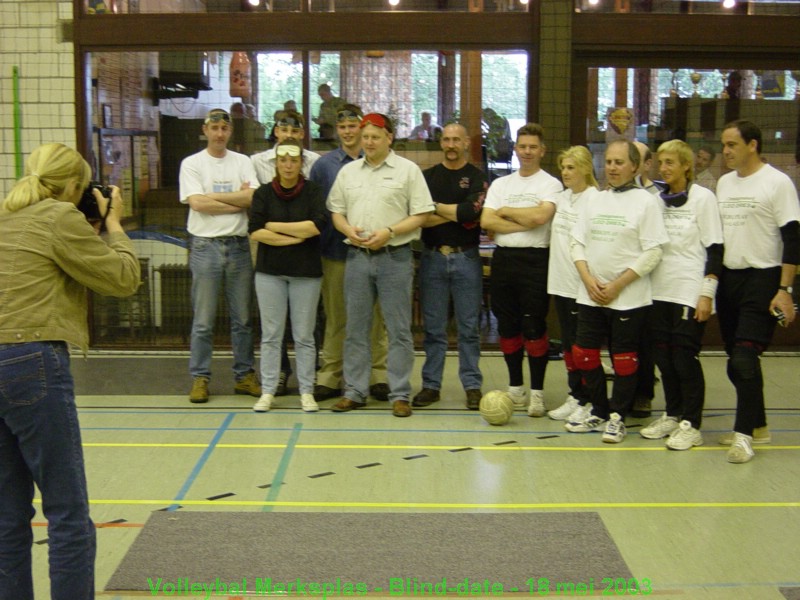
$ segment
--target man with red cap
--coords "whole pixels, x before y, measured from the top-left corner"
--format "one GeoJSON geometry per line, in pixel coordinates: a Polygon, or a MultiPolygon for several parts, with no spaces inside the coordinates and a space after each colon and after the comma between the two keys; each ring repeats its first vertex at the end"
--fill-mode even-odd
{"type": "Polygon", "coordinates": [[[416,164],[395,154],[391,148],[395,130],[390,118],[379,113],[369,113],[361,121],[363,157],[344,166],[339,173],[326,201],[335,226],[346,238],[345,243],[349,244],[344,280],[347,321],[344,351],[344,377],[346,384],[344,396],[331,410],[345,412],[365,406],[368,395],[371,365],[370,331],[375,300],[379,302],[383,313],[389,340],[387,368],[393,415],[406,418],[412,414],[409,398],[411,391],[410,378],[414,361],[411,325],[413,275],[414,269],[410,242],[420,237],[420,228],[435,207],[422,172],[416,164]]]}

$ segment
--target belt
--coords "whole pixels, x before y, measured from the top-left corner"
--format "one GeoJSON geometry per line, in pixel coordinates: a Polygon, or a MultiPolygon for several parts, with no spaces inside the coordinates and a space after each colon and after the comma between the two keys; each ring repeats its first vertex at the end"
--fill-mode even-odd
{"type": "Polygon", "coordinates": [[[471,244],[473,245],[457,246],[442,245],[436,246],[426,245],[426,249],[438,252],[445,256],[447,256],[451,254],[464,252],[477,247],[477,244],[471,244]]]}
{"type": "Polygon", "coordinates": [[[369,254],[392,253],[404,249],[408,248],[409,244],[407,243],[402,245],[392,246],[387,245],[375,250],[363,247],[357,246],[350,246],[353,248],[364,252],[369,254]]]}

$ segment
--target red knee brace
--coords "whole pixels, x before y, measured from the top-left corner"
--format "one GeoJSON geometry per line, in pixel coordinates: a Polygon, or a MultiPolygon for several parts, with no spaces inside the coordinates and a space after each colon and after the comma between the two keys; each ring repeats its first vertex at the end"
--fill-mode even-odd
{"type": "Polygon", "coordinates": [[[575,362],[572,351],[570,350],[563,350],[562,355],[563,353],[563,358],[566,368],[568,372],[573,372],[577,369],[575,362]]]}
{"type": "Polygon", "coordinates": [[[611,356],[614,369],[616,374],[620,376],[626,376],[635,374],[637,372],[639,361],[637,352],[629,352],[627,353],[616,353],[611,356]]]}
{"type": "Polygon", "coordinates": [[[534,340],[525,340],[524,344],[527,354],[533,357],[541,357],[547,355],[549,348],[549,340],[546,334],[539,338],[534,340]]]}
{"type": "Polygon", "coordinates": [[[596,349],[584,348],[577,345],[573,345],[572,352],[576,368],[583,371],[589,371],[601,367],[600,350],[596,349]]]}
{"type": "Polygon", "coordinates": [[[522,336],[518,334],[518,336],[511,338],[506,338],[500,337],[499,342],[499,346],[502,353],[506,355],[513,354],[523,348],[523,344],[524,344],[522,336]]]}

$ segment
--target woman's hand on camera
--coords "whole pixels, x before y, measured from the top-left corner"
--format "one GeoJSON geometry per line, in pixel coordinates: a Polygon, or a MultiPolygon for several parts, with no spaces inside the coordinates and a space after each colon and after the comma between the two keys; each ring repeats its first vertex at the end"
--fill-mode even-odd
{"type": "MultiPolygon", "coordinates": [[[[111,198],[105,198],[97,188],[93,189],[93,194],[97,200],[100,213],[106,215],[104,219],[106,230],[110,232],[116,232],[123,231],[121,223],[121,219],[123,215],[123,202],[120,190],[117,186],[112,185],[108,187],[112,190],[111,198]]],[[[98,231],[103,223],[99,223],[94,226],[98,231]]]]}

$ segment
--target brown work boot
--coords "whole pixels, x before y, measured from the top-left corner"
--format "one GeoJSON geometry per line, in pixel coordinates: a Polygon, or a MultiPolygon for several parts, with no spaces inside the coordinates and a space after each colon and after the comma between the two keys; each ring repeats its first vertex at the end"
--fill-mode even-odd
{"type": "Polygon", "coordinates": [[[419,393],[414,396],[412,403],[412,407],[425,407],[440,400],[440,394],[439,390],[424,387],[419,393]]]}
{"type": "Polygon", "coordinates": [[[193,377],[193,383],[189,399],[191,403],[206,403],[209,399],[209,389],[208,391],[209,378],[202,376],[193,377]]]}
{"type": "Polygon", "coordinates": [[[261,385],[256,377],[255,373],[251,371],[236,383],[234,388],[235,394],[249,395],[255,397],[260,397],[262,393],[261,385]]]}
{"type": "Polygon", "coordinates": [[[392,403],[392,414],[397,417],[408,417],[412,415],[412,409],[410,403],[406,400],[397,400],[392,403]]]}
{"type": "Polygon", "coordinates": [[[466,392],[466,407],[470,410],[479,410],[482,393],[480,389],[467,389],[466,392]]]}

